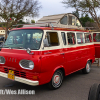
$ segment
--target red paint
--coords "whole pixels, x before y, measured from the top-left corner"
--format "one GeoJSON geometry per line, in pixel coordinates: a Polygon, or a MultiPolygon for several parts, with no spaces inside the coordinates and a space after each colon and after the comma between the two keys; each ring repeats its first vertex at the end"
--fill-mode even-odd
{"type": "Polygon", "coordinates": [[[95,48],[95,58],[100,58],[100,44],[94,44],[95,48]]]}
{"type": "MultiPolygon", "coordinates": [[[[87,30],[76,29],[66,28],[62,28],[54,27],[53,30],[66,31],[77,31],[86,32],[90,32],[87,30]]],[[[27,27],[23,28],[16,28],[11,30],[15,30],[28,29],[35,29],[48,30],[52,30],[52,27],[27,27]]]]}

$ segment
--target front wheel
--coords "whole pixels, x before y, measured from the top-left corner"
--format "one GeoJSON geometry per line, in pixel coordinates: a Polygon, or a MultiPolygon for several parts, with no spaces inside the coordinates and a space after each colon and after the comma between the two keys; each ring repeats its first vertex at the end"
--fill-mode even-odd
{"type": "Polygon", "coordinates": [[[91,63],[92,62],[88,61],[84,69],[82,69],[82,71],[85,75],[86,74],[90,73],[91,67],[91,63]]]}
{"type": "Polygon", "coordinates": [[[48,83],[48,87],[51,89],[57,89],[62,85],[63,77],[63,72],[61,70],[57,70],[54,74],[50,82],[48,83]]]}

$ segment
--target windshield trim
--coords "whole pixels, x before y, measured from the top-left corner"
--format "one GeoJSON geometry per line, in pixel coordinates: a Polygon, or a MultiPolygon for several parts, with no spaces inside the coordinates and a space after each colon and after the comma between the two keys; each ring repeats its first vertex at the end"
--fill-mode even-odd
{"type": "MultiPolygon", "coordinates": [[[[12,32],[12,31],[19,31],[19,30],[41,30],[42,31],[42,37],[41,37],[41,41],[40,41],[39,48],[38,49],[31,49],[31,51],[34,51],[34,50],[40,50],[40,48],[42,43],[42,39],[43,39],[44,31],[42,29],[18,29],[18,30],[12,30],[9,32],[10,35],[10,32],[12,32]]],[[[25,50],[25,49],[19,49],[19,48],[15,48],[15,47],[11,49],[17,49],[18,50],[18,49],[20,50],[25,50]]],[[[3,46],[2,48],[10,49],[9,48],[3,46]]],[[[4,43],[4,45],[6,44],[4,43]]],[[[26,48],[27,49],[27,48],[26,48]]]]}

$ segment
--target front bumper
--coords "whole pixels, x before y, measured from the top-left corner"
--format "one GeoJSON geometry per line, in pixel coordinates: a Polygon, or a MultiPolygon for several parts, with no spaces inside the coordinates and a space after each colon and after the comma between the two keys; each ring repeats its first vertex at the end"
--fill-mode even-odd
{"type": "MultiPolygon", "coordinates": [[[[15,81],[16,81],[30,85],[35,86],[39,85],[39,81],[34,81],[27,79],[16,76],[15,77],[15,81]]],[[[8,78],[8,74],[6,73],[0,72],[0,76],[7,78],[8,78]]]]}

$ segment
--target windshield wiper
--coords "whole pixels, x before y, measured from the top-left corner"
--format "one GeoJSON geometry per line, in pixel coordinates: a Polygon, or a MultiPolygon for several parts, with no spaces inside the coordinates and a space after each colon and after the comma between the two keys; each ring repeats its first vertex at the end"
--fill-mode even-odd
{"type": "Polygon", "coordinates": [[[3,45],[3,48],[11,48],[7,45],[3,45]]]}
{"type": "Polygon", "coordinates": [[[20,49],[24,49],[26,48],[20,47],[15,47],[14,48],[20,49]]]}
{"type": "Polygon", "coordinates": [[[12,47],[7,46],[9,45],[5,45],[1,48],[7,48],[12,49],[12,47]]]}

